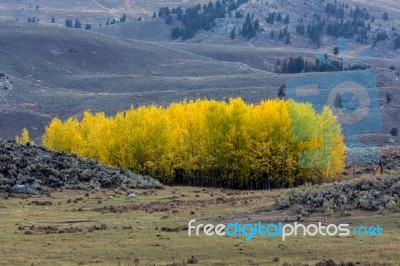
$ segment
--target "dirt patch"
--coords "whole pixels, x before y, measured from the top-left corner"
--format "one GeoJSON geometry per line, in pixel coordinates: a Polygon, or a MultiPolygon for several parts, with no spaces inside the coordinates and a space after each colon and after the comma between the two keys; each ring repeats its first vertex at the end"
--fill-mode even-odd
{"type": "Polygon", "coordinates": [[[132,211],[143,211],[147,213],[162,212],[169,212],[176,213],[184,209],[191,208],[203,208],[211,206],[222,205],[226,205],[226,206],[239,204],[239,202],[245,204],[257,198],[257,196],[241,197],[227,197],[223,196],[214,198],[216,199],[198,200],[186,200],[178,199],[178,196],[167,197],[167,201],[154,201],[146,203],[132,203],[134,204],[115,206],[116,205],[105,206],[92,209],[95,211],[105,213],[122,213],[132,211]]]}

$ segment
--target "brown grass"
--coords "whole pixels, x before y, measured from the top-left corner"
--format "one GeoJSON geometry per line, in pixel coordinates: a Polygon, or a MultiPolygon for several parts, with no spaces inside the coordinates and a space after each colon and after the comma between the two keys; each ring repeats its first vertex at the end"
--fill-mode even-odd
{"type": "Polygon", "coordinates": [[[344,217],[339,214],[314,215],[304,218],[303,222],[347,222],[353,225],[381,225],[384,229],[384,236],[375,238],[361,237],[330,238],[316,237],[293,237],[284,242],[277,238],[257,237],[251,241],[246,241],[241,237],[189,237],[186,230],[188,221],[193,218],[202,223],[256,222],[296,221],[296,218],[285,213],[272,210],[274,198],[286,191],[259,191],[255,192],[183,187],[167,187],[163,190],[156,191],[146,190],[134,190],[138,197],[134,200],[125,199],[126,191],[114,190],[104,190],[89,192],[72,190],[52,191],[50,196],[41,198],[36,196],[28,198],[12,197],[1,201],[0,205],[7,208],[0,208],[0,252],[2,256],[1,262],[6,265],[78,265],[135,265],[135,261],[139,261],[138,265],[183,265],[195,261],[197,265],[282,265],[286,262],[292,264],[298,262],[311,265],[324,259],[332,259],[336,262],[349,261],[362,263],[371,262],[383,262],[394,265],[399,261],[400,247],[400,233],[398,229],[399,213],[353,212],[351,216],[344,217]],[[96,209],[112,206],[119,211],[111,212],[96,209]],[[159,208],[165,208],[165,211],[155,211],[159,208]]]}

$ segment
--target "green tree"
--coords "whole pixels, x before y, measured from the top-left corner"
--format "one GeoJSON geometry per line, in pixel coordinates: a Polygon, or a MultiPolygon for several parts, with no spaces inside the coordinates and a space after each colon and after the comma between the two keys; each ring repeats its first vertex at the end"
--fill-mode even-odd
{"type": "Polygon", "coordinates": [[[394,42],[394,49],[400,49],[400,36],[397,36],[394,42]]]}
{"type": "Polygon", "coordinates": [[[170,15],[166,17],[165,24],[169,25],[173,23],[173,20],[172,15],[170,15]]]}
{"type": "Polygon", "coordinates": [[[335,98],[334,102],[334,106],[337,108],[343,108],[342,98],[340,93],[338,93],[335,98]]]}
{"type": "Polygon", "coordinates": [[[333,53],[336,57],[339,53],[339,47],[335,46],[337,47],[334,47],[333,52],[333,53]]]}
{"type": "Polygon", "coordinates": [[[277,22],[281,22],[282,20],[282,14],[280,13],[278,13],[278,15],[276,19],[277,22]]]}
{"type": "Polygon", "coordinates": [[[284,22],[284,23],[288,24],[290,21],[290,16],[288,15],[286,15],[284,22]]]}
{"type": "Polygon", "coordinates": [[[179,27],[175,27],[175,29],[174,27],[171,33],[171,37],[172,39],[176,39],[180,37],[182,34],[182,33],[179,27]]]}
{"type": "Polygon", "coordinates": [[[124,13],[120,19],[120,22],[126,22],[127,18],[127,15],[124,13]]]}
{"type": "Polygon", "coordinates": [[[82,28],[82,24],[81,24],[80,20],[76,19],[75,22],[74,27],[77,29],[81,29],[82,28]]]}
{"type": "Polygon", "coordinates": [[[287,33],[286,36],[285,40],[285,44],[290,44],[291,42],[291,37],[290,33],[287,33]]]}
{"type": "Polygon", "coordinates": [[[230,34],[230,37],[231,39],[235,39],[236,35],[236,28],[232,29],[232,30],[230,34]]]}
{"type": "Polygon", "coordinates": [[[385,95],[387,104],[390,104],[393,98],[393,95],[391,93],[387,92],[386,93],[385,95]]]}
{"type": "Polygon", "coordinates": [[[73,23],[72,19],[68,18],[67,18],[65,22],[65,26],[71,28],[73,27],[73,23]]]}
{"type": "Polygon", "coordinates": [[[286,85],[284,84],[282,84],[278,91],[278,96],[279,98],[283,98],[286,97],[286,85]]]}
{"type": "Polygon", "coordinates": [[[383,17],[384,20],[389,20],[389,16],[388,12],[384,12],[383,17]]]}

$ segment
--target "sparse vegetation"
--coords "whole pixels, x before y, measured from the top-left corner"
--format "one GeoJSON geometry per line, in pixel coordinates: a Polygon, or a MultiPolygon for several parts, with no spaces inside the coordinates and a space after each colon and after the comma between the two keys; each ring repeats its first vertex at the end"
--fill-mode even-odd
{"type": "Polygon", "coordinates": [[[258,20],[253,21],[249,13],[246,16],[246,18],[243,24],[242,31],[242,36],[248,39],[249,39],[253,38],[260,29],[258,20]]]}
{"type": "MultiPolygon", "coordinates": [[[[174,40],[180,37],[184,40],[190,39],[194,37],[196,33],[200,30],[208,31],[215,27],[215,22],[213,21],[217,18],[223,18],[227,14],[232,11],[236,9],[241,5],[247,2],[249,0],[237,0],[235,1],[231,0],[223,1],[217,0],[215,3],[211,1],[206,5],[201,6],[200,4],[188,8],[184,10],[180,7],[171,9],[168,7],[159,8],[161,9],[157,12],[159,17],[167,17],[171,14],[177,14],[177,20],[182,22],[184,26],[182,29],[178,28],[172,30],[175,32],[171,32],[171,36],[174,40]]],[[[248,30],[250,35],[254,32],[253,27],[251,30],[246,27],[246,30],[248,30]]],[[[246,34],[247,38],[249,36],[246,34]]]]}
{"type": "Polygon", "coordinates": [[[330,212],[328,211],[340,212],[351,211],[356,209],[369,210],[381,210],[383,209],[400,211],[400,177],[386,177],[388,178],[370,179],[357,179],[338,183],[310,186],[305,186],[288,191],[288,196],[283,199],[278,199],[277,206],[278,209],[289,209],[302,215],[307,216],[311,213],[320,212],[330,212]]]}

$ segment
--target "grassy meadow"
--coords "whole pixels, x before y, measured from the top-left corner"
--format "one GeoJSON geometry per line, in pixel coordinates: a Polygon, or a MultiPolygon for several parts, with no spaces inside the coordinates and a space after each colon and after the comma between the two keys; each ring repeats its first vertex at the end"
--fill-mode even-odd
{"type": "Polygon", "coordinates": [[[243,237],[187,236],[187,222],[193,218],[202,223],[258,222],[295,222],[297,217],[283,211],[276,211],[273,207],[276,197],[288,191],[282,190],[260,191],[243,191],[220,189],[184,187],[166,187],[160,190],[132,190],[137,194],[137,199],[128,199],[124,190],[102,190],[92,191],[68,190],[50,190],[48,196],[11,197],[7,194],[2,194],[0,202],[0,265],[185,265],[193,263],[200,265],[285,265],[312,265],[325,259],[333,259],[336,263],[349,261],[362,265],[375,262],[379,265],[398,265],[400,258],[400,213],[355,211],[345,216],[337,214],[315,214],[301,219],[302,222],[347,223],[354,225],[381,225],[384,229],[384,237],[290,237],[284,242],[278,237],[256,237],[251,241],[246,241],[243,237]]]}

